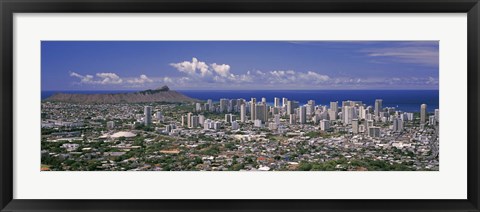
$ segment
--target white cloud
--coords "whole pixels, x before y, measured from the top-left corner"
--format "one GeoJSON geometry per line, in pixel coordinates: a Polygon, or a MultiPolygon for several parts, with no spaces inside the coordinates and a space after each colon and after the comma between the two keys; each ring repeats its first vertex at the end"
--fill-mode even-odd
{"type": "Polygon", "coordinates": [[[173,82],[172,78],[168,77],[164,77],[163,80],[165,83],[172,83],[173,82]]]}
{"type": "Polygon", "coordinates": [[[198,61],[198,59],[194,57],[193,59],[192,57],[192,62],[188,61],[184,61],[179,63],[170,63],[171,66],[175,68],[179,71],[187,74],[191,76],[199,76],[204,77],[211,74],[211,72],[209,69],[208,65],[204,62],[198,61]]]}
{"type": "Polygon", "coordinates": [[[230,76],[230,66],[226,64],[219,65],[215,63],[214,63],[212,64],[211,65],[212,69],[219,75],[223,77],[226,77],[230,76]]]}
{"type": "Polygon", "coordinates": [[[117,74],[113,73],[97,73],[96,76],[96,80],[95,77],[91,75],[82,75],[75,72],[70,72],[70,76],[75,77],[80,79],[80,83],[85,84],[100,84],[104,85],[109,84],[119,84],[123,82],[123,81],[117,74]]]}
{"type": "Polygon", "coordinates": [[[153,80],[149,78],[144,74],[141,75],[137,78],[135,78],[127,80],[128,83],[133,84],[138,84],[151,83],[155,80],[153,80]]]}
{"type": "Polygon", "coordinates": [[[95,78],[91,75],[86,75],[84,76],[79,74],[75,72],[70,72],[70,76],[78,78],[82,81],[79,82],[84,83],[93,83],[93,78],[95,78]]]}
{"type": "Polygon", "coordinates": [[[309,71],[306,73],[299,73],[299,78],[310,82],[319,83],[325,82],[329,80],[330,78],[329,76],[320,74],[315,72],[309,71]]]}
{"type": "Polygon", "coordinates": [[[113,73],[97,73],[96,76],[102,79],[101,80],[95,82],[97,82],[101,84],[119,84],[123,82],[123,81],[117,74],[113,73]]]}

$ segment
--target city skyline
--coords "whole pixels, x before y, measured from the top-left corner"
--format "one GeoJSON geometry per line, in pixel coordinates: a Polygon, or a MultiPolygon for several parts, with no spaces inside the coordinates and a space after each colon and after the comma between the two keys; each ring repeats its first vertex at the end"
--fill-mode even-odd
{"type": "Polygon", "coordinates": [[[326,41],[304,42],[268,41],[42,41],[42,91],[53,90],[135,90],[150,89],[166,85],[175,90],[189,90],[193,89],[204,90],[297,90],[309,89],[340,90],[358,89],[369,90],[381,89],[386,90],[438,90],[438,41],[432,41],[372,41],[340,42],[326,41]]]}

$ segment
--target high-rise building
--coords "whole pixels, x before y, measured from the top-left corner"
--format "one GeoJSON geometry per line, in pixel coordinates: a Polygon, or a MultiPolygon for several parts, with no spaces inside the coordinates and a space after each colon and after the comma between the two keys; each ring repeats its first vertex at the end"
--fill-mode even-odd
{"type": "Polygon", "coordinates": [[[230,116],[231,118],[231,114],[225,114],[225,121],[226,123],[230,123],[231,121],[230,116]]]}
{"type": "Polygon", "coordinates": [[[375,102],[375,107],[374,111],[375,119],[376,121],[380,121],[380,112],[383,110],[382,107],[383,100],[381,99],[376,99],[375,102]]]}
{"type": "Polygon", "coordinates": [[[307,105],[307,115],[311,117],[315,112],[315,100],[308,100],[307,105]]]}
{"type": "Polygon", "coordinates": [[[207,102],[207,104],[210,106],[208,107],[213,107],[213,103],[212,99],[208,99],[207,102]]]}
{"type": "Polygon", "coordinates": [[[305,106],[301,106],[299,109],[299,120],[300,124],[305,124],[307,119],[306,108],[305,106]]]}
{"type": "Polygon", "coordinates": [[[222,98],[221,100],[220,98],[220,104],[219,102],[220,106],[220,113],[223,113],[227,111],[228,107],[228,99],[226,99],[222,98]]]}
{"type": "Polygon", "coordinates": [[[313,115],[311,119],[314,124],[317,124],[320,120],[325,119],[328,117],[326,116],[322,117],[320,114],[320,116],[316,115],[313,115]]]}
{"type": "Polygon", "coordinates": [[[227,111],[230,112],[234,112],[236,108],[237,100],[235,99],[230,99],[229,102],[227,111]]]}
{"type": "Polygon", "coordinates": [[[296,115],[294,114],[290,114],[289,117],[289,123],[292,124],[296,124],[296,115]]]}
{"type": "Polygon", "coordinates": [[[367,113],[367,111],[363,105],[361,105],[358,110],[359,112],[359,118],[360,120],[365,119],[366,119],[367,113]]]}
{"type": "Polygon", "coordinates": [[[265,103],[266,105],[267,102],[265,97],[262,97],[262,103],[265,103]]]}
{"type": "Polygon", "coordinates": [[[210,125],[211,121],[212,120],[209,119],[205,120],[203,124],[204,126],[204,130],[206,130],[210,129],[210,125]]]}
{"type": "Polygon", "coordinates": [[[282,100],[282,107],[286,108],[287,107],[288,99],[288,98],[283,97],[282,100]]]}
{"type": "Polygon", "coordinates": [[[242,104],[240,107],[240,121],[242,122],[246,122],[246,108],[245,104],[242,104]]]}
{"type": "Polygon", "coordinates": [[[422,124],[426,123],[427,115],[427,105],[425,104],[421,104],[420,113],[420,123],[422,123],[422,124]]]}
{"type": "Polygon", "coordinates": [[[336,102],[330,102],[330,109],[334,111],[336,113],[338,113],[338,101],[336,102]]]}
{"type": "Polygon", "coordinates": [[[287,107],[286,112],[288,115],[293,114],[293,110],[292,101],[290,100],[288,101],[287,102],[287,107]]]}
{"type": "Polygon", "coordinates": [[[152,107],[150,106],[145,106],[144,109],[144,122],[145,126],[148,126],[152,124],[152,107]]]}
{"type": "Polygon", "coordinates": [[[204,103],[203,107],[205,111],[210,111],[210,105],[208,103],[204,103]]]}
{"type": "Polygon", "coordinates": [[[269,118],[269,107],[266,102],[262,102],[263,108],[264,109],[263,114],[264,118],[264,122],[267,122],[269,118]]]}
{"type": "Polygon", "coordinates": [[[351,124],[352,120],[354,117],[354,110],[355,108],[351,106],[345,106],[343,107],[344,111],[342,111],[343,117],[344,117],[343,121],[344,125],[346,125],[351,124]]]}
{"type": "Polygon", "coordinates": [[[214,121],[213,128],[213,129],[218,130],[221,128],[221,122],[216,121],[215,123],[214,121]]]}
{"type": "Polygon", "coordinates": [[[330,109],[328,111],[329,119],[331,120],[335,120],[337,119],[338,111],[338,102],[330,102],[330,109]]]}
{"type": "Polygon", "coordinates": [[[275,108],[280,107],[280,98],[275,97],[274,100],[274,107],[277,107],[275,108]]]}
{"type": "Polygon", "coordinates": [[[352,119],[351,123],[352,125],[352,133],[354,134],[358,134],[359,132],[359,123],[358,119],[352,119]]]}
{"type": "Polygon", "coordinates": [[[434,113],[435,119],[438,123],[439,121],[439,109],[435,109],[434,113]]]}
{"type": "Polygon", "coordinates": [[[393,121],[393,131],[396,132],[402,132],[403,130],[403,120],[399,118],[394,118],[393,121]]]}
{"type": "Polygon", "coordinates": [[[293,114],[295,113],[295,109],[298,108],[299,104],[299,102],[297,101],[290,101],[290,99],[287,103],[287,113],[288,115],[293,114]]]}
{"type": "Polygon", "coordinates": [[[265,115],[265,107],[266,105],[262,103],[258,103],[260,104],[257,104],[254,111],[255,111],[255,116],[254,120],[260,120],[264,123],[266,122],[265,115]]]}
{"type": "Polygon", "coordinates": [[[202,110],[202,108],[201,103],[196,103],[196,111],[198,112],[202,110]]]}
{"type": "Polygon", "coordinates": [[[209,111],[212,112],[215,110],[215,109],[212,99],[208,99],[207,102],[209,111]]]}
{"type": "Polygon", "coordinates": [[[251,118],[249,119],[253,122],[256,118],[255,111],[256,113],[256,98],[251,98],[250,105],[250,112],[251,118]]]}
{"type": "Polygon", "coordinates": [[[197,128],[199,125],[199,117],[197,116],[191,116],[191,128],[197,128]]]}
{"type": "Polygon", "coordinates": [[[320,128],[322,131],[326,131],[330,129],[330,124],[329,120],[324,119],[320,121],[320,128]]]}
{"type": "Polygon", "coordinates": [[[187,116],[187,126],[188,128],[192,128],[192,118],[193,114],[192,113],[188,113],[187,116]]]}
{"type": "Polygon", "coordinates": [[[187,118],[187,116],[186,118],[183,114],[181,117],[181,123],[182,127],[185,126],[185,125],[187,121],[186,122],[187,118]]]}
{"type": "Polygon", "coordinates": [[[429,125],[435,125],[436,122],[435,117],[436,116],[432,115],[430,116],[429,117],[429,122],[428,120],[429,125]]]}
{"type": "Polygon", "coordinates": [[[377,138],[380,137],[380,127],[369,127],[368,130],[368,136],[373,138],[377,138]]]}

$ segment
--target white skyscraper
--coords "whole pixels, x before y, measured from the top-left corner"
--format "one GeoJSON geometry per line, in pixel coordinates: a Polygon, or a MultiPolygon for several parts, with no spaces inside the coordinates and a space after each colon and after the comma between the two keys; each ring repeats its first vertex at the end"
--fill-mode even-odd
{"type": "Polygon", "coordinates": [[[350,106],[344,106],[344,111],[342,111],[342,113],[344,118],[343,122],[345,126],[346,125],[351,124],[352,120],[354,117],[354,107],[350,106]]]}
{"type": "Polygon", "coordinates": [[[426,122],[427,116],[427,106],[426,104],[422,104],[420,110],[420,123],[422,123],[422,124],[426,122]]]}
{"type": "Polygon", "coordinates": [[[196,111],[198,112],[202,110],[201,103],[196,103],[196,111]]]}
{"type": "Polygon", "coordinates": [[[209,111],[214,111],[215,108],[214,107],[212,99],[208,99],[207,102],[209,111]]]}
{"type": "Polygon", "coordinates": [[[352,132],[353,134],[357,134],[359,131],[359,123],[358,119],[353,119],[351,123],[352,125],[352,132]]]}
{"type": "Polygon", "coordinates": [[[282,99],[282,107],[286,108],[287,107],[288,99],[284,97],[282,99]]]}
{"type": "Polygon", "coordinates": [[[299,109],[299,121],[301,124],[305,124],[307,119],[306,108],[305,106],[301,106],[299,109]]]}
{"type": "Polygon", "coordinates": [[[145,106],[144,109],[144,123],[147,127],[148,126],[152,124],[152,107],[150,106],[145,106]]]}
{"type": "Polygon", "coordinates": [[[362,119],[366,119],[367,117],[367,111],[364,107],[363,105],[358,107],[360,108],[358,109],[359,113],[359,117],[360,121],[362,119]]]}
{"type": "Polygon", "coordinates": [[[296,124],[296,115],[294,114],[290,114],[289,117],[289,123],[292,124],[296,124]]]}
{"type": "Polygon", "coordinates": [[[187,116],[187,126],[188,128],[192,128],[192,116],[193,114],[192,113],[188,113],[187,116]]]}
{"type": "Polygon", "coordinates": [[[320,128],[322,131],[326,131],[329,130],[330,126],[329,120],[324,119],[320,121],[320,128]]]}
{"type": "Polygon", "coordinates": [[[246,122],[246,106],[247,105],[243,104],[240,106],[240,121],[242,122],[246,122]]]}
{"type": "Polygon", "coordinates": [[[256,98],[251,98],[250,105],[250,112],[251,116],[250,120],[253,122],[256,118],[255,111],[256,113],[256,98]]]}
{"type": "Polygon", "coordinates": [[[329,112],[329,116],[330,120],[335,120],[337,119],[338,109],[338,102],[330,102],[330,108],[328,114],[329,112]]]}
{"type": "Polygon", "coordinates": [[[280,98],[275,97],[274,100],[274,107],[280,107],[280,98]]]}
{"type": "Polygon", "coordinates": [[[439,109],[435,109],[434,113],[435,119],[438,123],[439,121],[439,109]]]}

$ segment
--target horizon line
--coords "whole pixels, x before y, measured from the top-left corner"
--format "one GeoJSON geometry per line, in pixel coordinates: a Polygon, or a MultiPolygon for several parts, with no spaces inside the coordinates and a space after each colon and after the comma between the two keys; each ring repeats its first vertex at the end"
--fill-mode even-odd
{"type": "MultiPolygon", "coordinates": [[[[427,91],[438,91],[441,89],[169,89],[172,91],[418,91],[422,90],[427,91]]],[[[149,89],[110,89],[88,90],[41,90],[41,92],[56,91],[136,91],[155,90],[155,88],[151,88],[149,89]]]]}

